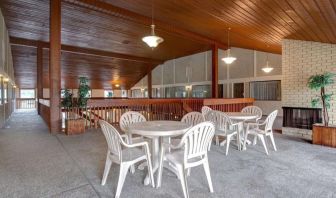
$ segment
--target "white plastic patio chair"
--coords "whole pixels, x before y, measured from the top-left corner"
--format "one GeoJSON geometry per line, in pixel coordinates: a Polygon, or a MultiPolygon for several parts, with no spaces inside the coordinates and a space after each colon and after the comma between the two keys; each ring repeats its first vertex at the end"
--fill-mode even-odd
{"type": "Polygon", "coordinates": [[[206,120],[209,121],[213,122],[215,125],[215,137],[216,145],[220,145],[219,141],[219,137],[223,137],[226,139],[220,144],[222,145],[226,144],[226,155],[228,155],[228,152],[231,140],[236,137],[238,149],[239,147],[240,149],[240,143],[241,145],[240,139],[238,136],[240,131],[242,131],[243,130],[239,127],[243,127],[242,122],[233,123],[231,119],[223,112],[219,111],[212,111],[206,116],[206,120]]]}
{"type": "MultiPolygon", "coordinates": [[[[133,111],[128,111],[121,115],[119,123],[121,129],[125,134],[129,135],[128,132],[128,126],[135,123],[141,122],[145,122],[147,121],[146,119],[141,113],[133,111]]],[[[142,141],[142,137],[133,138],[133,136],[130,142],[141,141],[142,141]]],[[[129,137],[131,137],[130,135],[129,137]]]]}
{"type": "MultiPolygon", "coordinates": [[[[185,123],[191,126],[194,126],[200,123],[205,121],[203,115],[199,112],[189,112],[182,117],[181,122],[185,123]]],[[[180,139],[178,138],[172,138],[168,137],[168,143],[170,144],[177,145],[180,141],[180,139]]],[[[170,148],[168,148],[169,153],[170,152],[170,148]]]]}
{"type": "MultiPolygon", "coordinates": [[[[128,137],[128,142],[130,143],[134,143],[141,142],[145,141],[145,138],[141,136],[136,137],[132,137],[132,136],[128,131],[128,126],[135,123],[142,122],[146,122],[146,119],[141,113],[133,111],[128,111],[121,115],[119,123],[121,129],[128,137]]],[[[143,164],[141,164],[138,168],[141,170],[143,170],[145,165],[145,163],[143,164]]],[[[130,170],[133,174],[135,171],[135,169],[132,165],[130,170]]]]}
{"type": "Polygon", "coordinates": [[[112,162],[115,163],[120,164],[120,169],[119,176],[116,193],[114,197],[119,198],[129,167],[141,161],[146,160],[148,165],[148,172],[150,176],[150,180],[153,188],[154,186],[154,182],[151,161],[148,144],[147,142],[141,142],[132,144],[128,144],[127,141],[128,139],[126,135],[120,135],[118,131],[112,125],[105,121],[99,120],[100,125],[107,142],[108,148],[104,172],[102,180],[101,185],[105,185],[106,181],[112,162]],[[122,139],[125,138],[126,142],[122,139]],[[144,149],[138,149],[139,147],[144,149]]]}
{"type": "Polygon", "coordinates": [[[262,123],[248,123],[244,141],[244,149],[246,149],[246,142],[249,134],[253,135],[255,136],[253,144],[254,146],[256,143],[256,138],[259,138],[261,141],[265,150],[267,155],[269,154],[268,151],[265,140],[265,137],[269,136],[271,140],[274,150],[277,151],[277,150],[274,139],[272,127],[278,112],[278,110],[274,110],[271,114],[270,113],[264,122],[262,123]],[[262,128],[263,126],[263,130],[262,128]]]}
{"type": "Polygon", "coordinates": [[[188,113],[182,117],[181,122],[188,124],[191,126],[194,126],[202,122],[204,122],[204,118],[202,114],[203,113],[197,112],[190,112],[188,113]]]}
{"type": "Polygon", "coordinates": [[[203,106],[201,109],[201,112],[204,117],[213,109],[207,106],[203,106]]]}
{"type": "Polygon", "coordinates": [[[248,113],[253,114],[258,116],[255,120],[257,123],[262,117],[262,112],[261,108],[260,108],[256,106],[248,106],[244,107],[241,111],[243,113],[248,113]]]}
{"type": "Polygon", "coordinates": [[[185,198],[188,198],[189,196],[187,185],[187,173],[190,168],[198,166],[203,165],[209,186],[210,192],[213,192],[213,188],[211,179],[207,153],[214,135],[215,129],[214,124],[210,122],[203,122],[193,127],[186,132],[183,136],[180,142],[177,146],[169,145],[174,151],[165,154],[165,147],[161,147],[161,154],[159,172],[158,171],[157,187],[161,186],[162,177],[163,163],[164,158],[166,159],[169,165],[178,173],[178,177],[180,180],[185,198]]]}

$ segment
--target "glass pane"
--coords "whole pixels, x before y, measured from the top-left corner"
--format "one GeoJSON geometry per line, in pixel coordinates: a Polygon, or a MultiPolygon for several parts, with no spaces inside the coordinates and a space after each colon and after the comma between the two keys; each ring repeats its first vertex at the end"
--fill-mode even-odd
{"type": "Polygon", "coordinates": [[[111,90],[104,90],[104,97],[111,98],[109,97],[113,97],[113,91],[111,90]]]}
{"type": "MultiPolygon", "coordinates": [[[[33,89],[21,89],[20,92],[20,97],[23,98],[35,98],[35,90],[33,89]]],[[[6,94],[5,95],[6,97],[6,94]]]]}
{"type": "Polygon", "coordinates": [[[260,81],[258,82],[251,82],[250,85],[250,95],[257,100],[273,100],[280,101],[281,99],[281,81],[260,81]]]}

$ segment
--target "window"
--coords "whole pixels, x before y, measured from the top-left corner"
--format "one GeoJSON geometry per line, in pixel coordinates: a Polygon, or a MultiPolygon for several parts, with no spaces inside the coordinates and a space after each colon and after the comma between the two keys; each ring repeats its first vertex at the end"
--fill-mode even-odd
{"type": "Polygon", "coordinates": [[[277,81],[265,81],[251,82],[250,85],[250,95],[251,97],[256,99],[257,100],[267,100],[280,101],[281,99],[281,81],[279,80],[275,80],[277,81]]]}
{"type": "Polygon", "coordinates": [[[192,97],[195,98],[207,98],[211,97],[211,86],[209,85],[196,85],[192,86],[192,97]]]}
{"type": "Polygon", "coordinates": [[[33,89],[21,89],[20,92],[20,98],[35,98],[35,90],[33,89]]]}
{"type": "Polygon", "coordinates": [[[111,90],[104,90],[104,97],[109,98],[113,97],[113,91],[111,90]]]}
{"type": "Polygon", "coordinates": [[[126,90],[122,90],[122,97],[127,97],[127,91],[126,90]]]}

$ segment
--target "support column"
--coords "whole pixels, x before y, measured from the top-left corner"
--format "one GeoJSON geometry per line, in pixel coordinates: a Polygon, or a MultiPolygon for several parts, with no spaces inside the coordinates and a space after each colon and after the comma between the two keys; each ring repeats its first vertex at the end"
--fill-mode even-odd
{"type": "Polygon", "coordinates": [[[212,49],[212,98],[218,98],[218,47],[215,43],[212,49]]]}
{"type": "Polygon", "coordinates": [[[150,71],[147,76],[148,83],[147,81],[148,98],[151,99],[152,97],[152,71],[150,71]]]}
{"type": "Polygon", "coordinates": [[[61,131],[61,122],[60,101],[61,93],[60,87],[61,79],[60,81],[61,73],[61,0],[50,0],[50,50],[49,59],[50,63],[49,70],[50,92],[50,133],[57,133],[61,131]]]}
{"type": "Polygon", "coordinates": [[[37,106],[38,114],[40,115],[39,99],[42,99],[43,97],[43,48],[39,45],[38,44],[37,51],[37,106]]]}

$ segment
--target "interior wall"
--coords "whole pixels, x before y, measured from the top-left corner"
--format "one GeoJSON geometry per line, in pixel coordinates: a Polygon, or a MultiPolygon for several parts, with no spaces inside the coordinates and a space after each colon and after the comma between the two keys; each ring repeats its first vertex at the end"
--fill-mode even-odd
{"type": "MultiPolygon", "coordinates": [[[[283,64],[282,73],[282,106],[299,107],[311,107],[311,99],[318,95],[319,91],[310,90],[307,86],[308,78],[313,75],[320,74],[327,72],[331,72],[336,73],[336,44],[328,44],[315,42],[292,40],[285,39],[282,43],[282,49],[283,53],[282,60],[283,64]]],[[[331,123],[336,124],[336,101],[334,96],[329,113],[331,123]]],[[[327,88],[327,92],[332,92],[336,95],[336,83],[332,86],[327,88]]]]}
{"type": "MultiPolygon", "coordinates": [[[[238,59],[231,65],[227,65],[221,60],[227,55],[227,51],[219,49],[218,60],[219,84],[223,84],[223,96],[226,98],[233,98],[233,83],[244,83],[244,96],[249,98],[249,83],[253,81],[281,80],[281,55],[233,47],[230,53],[238,59]],[[275,69],[269,73],[266,73],[261,70],[266,64],[267,59],[269,61],[269,65],[275,69]]],[[[156,88],[177,86],[198,85],[211,85],[212,60],[211,51],[207,51],[176,59],[167,61],[163,64],[156,67],[152,72],[152,87],[156,88]]],[[[279,111],[279,116],[282,116],[281,101],[258,101],[256,104],[262,108],[266,116],[274,106],[279,111]]],[[[132,89],[147,89],[147,76],[146,76],[136,84],[132,89]]]]}
{"type": "Polygon", "coordinates": [[[10,46],[8,33],[3,16],[0,9],[0,90],[1,94],[0,101],[0,127],[4,127],[5,123],[9,118],[15,107],[15,84],[13,64],[12,57],[11,46],[10,46]]]}

